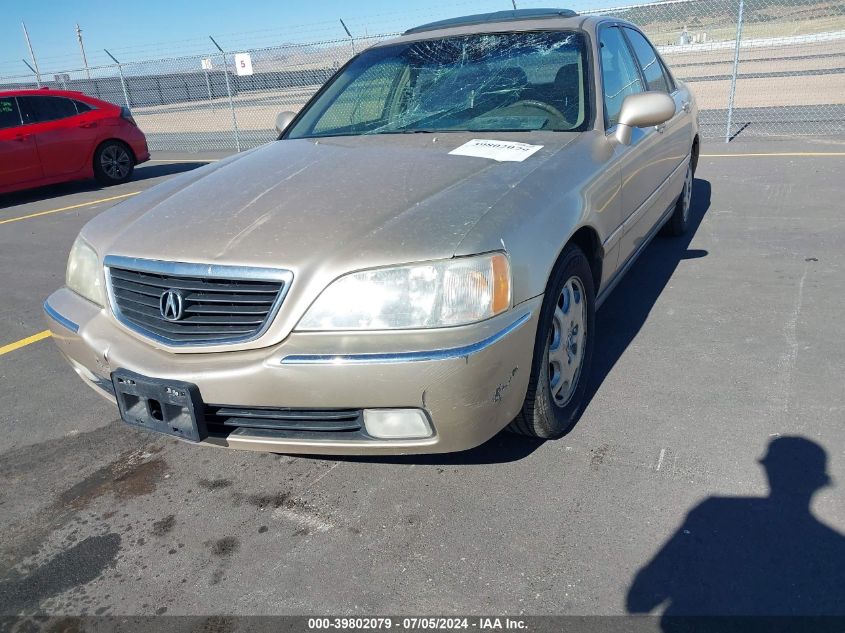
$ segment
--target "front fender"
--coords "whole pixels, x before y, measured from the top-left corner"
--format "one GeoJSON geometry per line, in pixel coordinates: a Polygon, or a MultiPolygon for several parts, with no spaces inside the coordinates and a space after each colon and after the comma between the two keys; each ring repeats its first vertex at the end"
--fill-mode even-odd
{"type": "Polygon", "coordinates": [[[586,226],[595,231],[600,246],[621,222],[619,169],[614,158],[614,147],[601,132],[586,132],[534,172],[502,199],[477,223],[460,244],[456,255],[466,255],[505,248],[510,257],[513,277],[513,301],[515,305],[543,293],[552,270],[562,250],[579,228],[586,226]]]}

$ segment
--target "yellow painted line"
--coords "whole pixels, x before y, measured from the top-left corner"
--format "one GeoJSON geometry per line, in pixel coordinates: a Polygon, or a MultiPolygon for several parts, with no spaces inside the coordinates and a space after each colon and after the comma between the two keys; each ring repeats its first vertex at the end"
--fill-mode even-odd
{"type": "Polygon", "coordinates": [[[206,163],[217,162],[222,159],[216,159],[199,158],[195,159],[151,159],[146,162],[171,163],[206,163]]]}
{"type": "Polygon", "coordinates": [[[51,336],[50,330],[46,330],[12,343],[0,347],[0,356],[45,339],[51,336]]]}
{"type": "Polygon", "coordinates": [[[778,152],[774,153],[745,153],[723,154],[702,154],[701,157],[820,157],[831,156],[840,157],[845,156],[845,152],[778,152]]]}
{"type": "Polygon", "coordinates": [[[0,220],[0,225],[4,224],[38,217],[90,206],[106,202],[114,201],[123,199],[138,195],[140,191],[133,192],[87,202],[35,213],[27,215],[0,220]]]}

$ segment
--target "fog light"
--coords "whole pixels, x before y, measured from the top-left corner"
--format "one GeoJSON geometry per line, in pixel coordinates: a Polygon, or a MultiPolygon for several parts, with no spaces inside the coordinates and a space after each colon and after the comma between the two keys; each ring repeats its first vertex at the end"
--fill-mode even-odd
{"type": "Polygon", "coordinates": [[[364,409],[364,424],[369,435],[375,438],[386,439],[416,439],[430,437],[432,432],[427,416],[424,411],[417,409],[364,409]]]}

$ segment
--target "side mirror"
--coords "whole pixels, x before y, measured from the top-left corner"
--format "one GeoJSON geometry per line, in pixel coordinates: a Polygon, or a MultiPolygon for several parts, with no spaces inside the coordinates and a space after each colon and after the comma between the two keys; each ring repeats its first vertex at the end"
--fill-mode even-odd
{"type": "Polygon", "coordinates": [[[276,118],[275,129],[280,137],[282,134],[294,119],[297,113],[286,111],[278,114],[276,118]]]}
{"type": "Polygon", "coordinates": [[[622,104],[617,128],[615,134],[615,138],[620,144],[629,145],[631,141],[632,128],[637,127],[641,128],[658,125],[664,123],[674,116],[676,109],[674,100],[666,93],[654,91],[627,95],[622,104]]]}

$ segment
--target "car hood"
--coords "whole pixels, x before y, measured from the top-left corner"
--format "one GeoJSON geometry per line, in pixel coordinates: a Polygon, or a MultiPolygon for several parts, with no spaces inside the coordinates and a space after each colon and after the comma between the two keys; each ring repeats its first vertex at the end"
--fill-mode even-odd
{"type": "Polygon", "coordinates": [[[577,135],[556,133],[535,138],[513,135],[520,141],[545,145],[543,149],[523,162],[498,163],[489,159],[449,155],[450,151],[470,139],[472,135],[394,135],[280,141],[180,176],[104,213],[85,229],[89,240],[102,255],[110,254],[161,260],[282,267],[296,271],[316,262],[339,259],[368,266],[452,256],[458,244],[479,219],[517,184],[577,135]]]}
{"type": "Polygon", "coordinates": [[[576,133],[534,133],[487,137],[543,145],[542,149],[522,162],[499,163],[486,158],[449,155],[450,151],[479,135],[445,134],[394,135],[279,141],[178,176],[102,213],[83,229],[82,235],[102,257],[109,255],[159,260],[288,269],[293,273],[293,282],[280,315],[263,338],[240,347],[262,346],[283,340],[307,308],[333,280],[349,272],[374,267],[452,257],[463,239],[485,214],[510,195],[525,178],[578,137],[576,133]]]}

